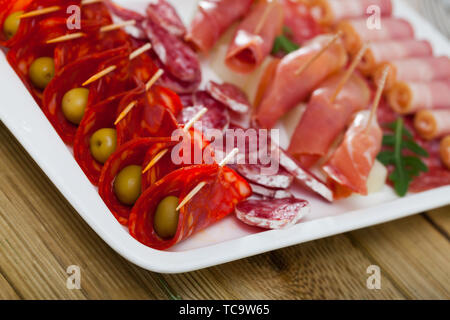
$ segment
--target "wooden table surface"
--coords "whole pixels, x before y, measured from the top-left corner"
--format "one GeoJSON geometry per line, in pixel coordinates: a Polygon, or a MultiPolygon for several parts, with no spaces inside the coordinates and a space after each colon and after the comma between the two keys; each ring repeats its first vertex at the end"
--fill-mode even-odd
{"type": "MultiPolygon", "coordinates": [[[[164,275],[146,271],[129,263],[106,245],[79,216],[2,124],[0,128],[0,227],[0,299],[257,299],[450,299],[450,206],[397,221],[288,248],[192,273],[176,275],[164,275]],[[81,290],[69,290],[66,286],[66,268],[71,265],[81,266],[81,290]],[[381,268],[381,290],[369,290],[366,285],[368,275],[365,270],[373,264],[381,268]]],[[[448,37],[450,30],[449,25],[443,22],[449,20],[441,0],[410,0],[419,8],[421,13],[434,22],[448,37]]]]}

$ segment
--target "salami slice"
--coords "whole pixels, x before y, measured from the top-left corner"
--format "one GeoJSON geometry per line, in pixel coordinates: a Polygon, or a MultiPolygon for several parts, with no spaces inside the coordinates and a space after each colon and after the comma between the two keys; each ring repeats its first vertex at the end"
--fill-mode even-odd
{"type": "Polygon", "coordinates": [[[249,200],[242,202],[236,206],[236,214],[237,218],[248,225],[255,226],[267,229],[283,229],[294,225],[300,221],[304,216],[310,212],[310,204],[305,200],[300,200],[292,198],[288,198],[286,199],[256,200],[249,200]]]}
{"type": "Polygon", "coordinates": [[[226,83],[219,84],[213,81],[209,81],[206,87],[206,90],[212,97],[226,106],[232,111],[237,113],[244,114],[248,113],[251,107],[250,103],[245,93],[241,89],[234,85],[226,83]]]}
{"type": "Polygon", "coordinates": [[[251,195],[251,189],[247,182],[228,167],[221,168],[217,165],[198,165],[184,168],[174,171],[145,191],[138,200],[132,210],[129,220],[129,229],[132,236],[142,243],[154,249],[163,250],[169,248],[199,231],[222,219],[234,211],[236,205],[251,195]],[[201,182],[207,183],[179,212],[178,226],[175,236],[171,239],[163,239],[158,236],[153,227],[154,215],[157,207],[161,200],[168,196],[176,196],[181,200],[194,188],[201,182]]]}
{"type": "Polygon", "coordinates": [[[450,184],[450,170],[443,167],[435,167],[437,168],[432,168],[427,172],[422,174],[418,177],[413,180],[410,186],[409,191],[414,193],[418,193],[445,186],[450,184]]]}
{"type": "Polygon", "coordinates": [[[237,166],[237,170],[242,176],[248,180],[258,184],[269,188],[282,189],[288,189],[292,184],[294,177],[281,167],[276,174],[267,175],[262,171],[263,166],[258,164],[253,165],[251,164],[241,164],[237,166]]]}
{"type": "Polygon", "coordinates": [[[153,50],[163,65],[166,71],[175,78],[182,82],[193,83],[199,85],[201,81],[201,73],[200,64],[194,51],[185,43],[169,33],[160,26],[149,19],[146,19],[141,25],[153,46],[153,50]]]}
{"type": "Polygon", "coordinates": [[[182,108],[181,102],[176,94],[167,89],[155,85],[151,90],[147,92],[144,85],[126,95],[121,101],[118,110],[119,114],[133,102],[137,103],[117,125],[117,132],[118,144],[121,145],[133,139],[141,137],[170,137],[174,130],[178,130],[178,124],[174,114],[180,112],[182,108]]]}
{"type": "Polygon", "coordinates": [[[230,120],[230,116],[228,111],[225,106],[221,103],[212,98],[209,94],[203,91],[197,91],[193,96],[192,106],[184,108],[180,114],[178,118],[181,123],[188,123],[202,108],[207,108],[208,110],[201,120],[194,124],[194,128],[205,133],[210,129],[215,129],[219,130],[223,132],[229,127],[230,120]]]}
{"type": "Polygon", "coordinates": [[[254,195],[256,195],[260,196],[264,199],[281,199],[290,198],[294,196],[288,191],[284,190],[280,190],[270,189],[260,185],[249,183],[252,189],[254,195]]]}
{"type": "Polygon", "coordinates": [[[170,138],[143,138],[141,139],[136,139],[120,147],[108,160],[103,167],[99,181],[99,194],[112,213],[121,224],[126,225],[128,222],[128,218],[132,208],[121,203],[116,196],[114,191],[113,184],[118,173],[127,166],[134,165],[144,166],[144,161],[149,149],[155,146],[158,148],[162,148],[170,146],[171,144],[170,138]]]}
{"type": "MultiPolygon", "coordinates": [[[[65,143],[69,144],[73,144],[78,126],[68,121],[63,114],[61,104],[62,99],[65,93],[74,88],[82,87],[82,83],[87,80],[89,74],[94,74],[103,61],[117,55],[127,55],[129,48],[125,47],[121,47],[98,54],[94,54],[69,64],[58,72],[46,88],[44,92],[43,103],[43,111],[57,132],[65,143]]],[[[92,84],[88,87],[90,91],[89,95],[87,108],[92,105],[110,96],[114,96],[118,92],[123,91],[109,91],[106,89],[115,90],[113,86],[109,86],[112,81],[111,79],[100,79],[103,80],[92,84]]]]}
{"type": "Polygon", "coordinates": [[[183,38],[186,33],[186,29],[175,8],[169,3],[165,0],[155,0],[150,2],[147,8],[146,12],[148,17],[156,23],[162,27],[169,33],[179,38],[183,38]]]}

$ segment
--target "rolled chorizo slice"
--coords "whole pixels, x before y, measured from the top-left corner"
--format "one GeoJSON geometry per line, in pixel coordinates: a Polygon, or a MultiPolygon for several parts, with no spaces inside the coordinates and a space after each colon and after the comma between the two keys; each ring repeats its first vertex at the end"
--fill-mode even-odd
{"type": "Polygon", "coordinates": [[[187,167],[174,171],[159,181],[143,193],[133,208],[129,220],[129,229],[132,236],[145,245],[158,250],[165,250],[184,240],[193,234],[213,224],[234,212],[236,205],[248,198],[252,192],[250,187],[246,181],[232,170],[226,167],[222,168],[215,164],[213,165],[200,165],[187,167]],[[162,238],[156,233],[154,224],[157,208],[161,201],[169,196],[177,197],[181,201],[201,182],[207,183],[189,202],[178,211],[178,220],[174,236],[170,238],[162,238]]]}
{"type": "Polygon", "coordinates": [[[416,130],[424,139],[431,140],[443,137],[450,134],[450,109],[445,110],[424,110],[420,111],[415,115],[414,122],[414,126],[416,130]]]}
{"type": "Polygon", "coordinates": [[[450,109],[450,81],[415,82],[411,81],[404,82],[402,81],[396,83],[387,93],[387,97],[390,107],[396,112],[402,114],[413,114],[424,109],[450,109]]]}

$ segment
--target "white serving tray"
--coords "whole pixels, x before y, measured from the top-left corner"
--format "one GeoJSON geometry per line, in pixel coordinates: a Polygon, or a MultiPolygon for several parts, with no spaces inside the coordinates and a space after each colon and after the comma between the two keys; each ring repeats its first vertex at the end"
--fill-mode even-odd
{"type": "MultiPolygon", "coordinates": [[[[450,186],[445,187],[399,199],[388,186],[383,191],[368,197],[353,197],[331,205],[308,193],[307,198],[312,204],[312,213],[299,224],[287,230],[262,232],[258,229],[245,226],[232,215],[175,247],[169,252],[158,251],[144,246],[130,236],[127,230],[118,223],[109,211],[74,159],[69,148],[63,143],[5,59],[4,55],[0,54],[0,94],[3,98],[0,109],[0,118],[55,185],[81,216],[104,241],[125,258],[141,267],[152,271],[164,273],[178,273],[191,271],[251,256],[265,252],[358,229],[386,222],[450,204],[450,186]]],[[[446,38],[440,34],[427,22],[401,0],[395,0],[395,15],[404,17],[414,25],[418,37],[427,39],[432,43],[436,54],[449,55],[450,46],[446,38]]],[[[196,0],[171,0],[187,24],[196,10],[196,0]]],[[[151,0],[122,0],[118,2],[133,8],[143,7],[151,0]]]]}

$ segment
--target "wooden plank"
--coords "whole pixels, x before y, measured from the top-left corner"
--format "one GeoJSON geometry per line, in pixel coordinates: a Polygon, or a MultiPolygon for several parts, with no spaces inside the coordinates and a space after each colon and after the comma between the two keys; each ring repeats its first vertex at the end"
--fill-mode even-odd
{"type": "Polygon", "coordinates": [[[0,178],[3,183],[0,186],[0,269],[21,296],[27,299],[137,299],[168,298],[167,294],[158,275],[137,268],[122,258],[106,245],[87,225],[69,205],[47,178],[5,129],[2,125],[0,131],[0,178]],[[81,290],[67,290],[66,285],[66,268],[71,265],[81,266],[81,290]]]}
{"type": "Polygon", "coordinates": [[[450,206],[448,207],[441,208],[428,212],[426,215],[427,217],[434,226],[443,234],[447,237],[447,240],[450,236],[450,206]]]}
{"type": "Polygon", "coordinates": [[[1,273],[0,275],[0,300],[16,300],[20,299],[20,297],[14,289],[4,277],[1,273]]]}
{"type": "Polygon", "coordinates": [[[450,278],[447,273],[450,268],[450,242],[423,217],[419,215],[405,219],[358,231],[352,232],[351,236],[358,245],[377,261],[382,271],[395,281],[396,286],[410,298],[417,299],[450,299],[450,278]]]}
{"type": "Polygon", "coordinates": [[[283,249],[254,257],[199,271],[180,275],[165,275],[164,277],[173,289],[184,299],[403,299],[404,295],[392,284],[388,278],[384,278],[382,284],[382,290],[369,290],[366,286],[367,275],[366,271],[367,267],[373,264],[360,250],[356,248],[344,234],[334,237],[283,249]]]}

